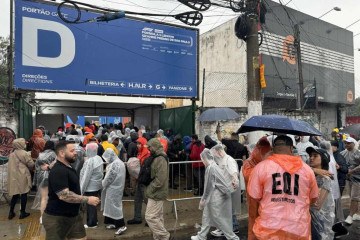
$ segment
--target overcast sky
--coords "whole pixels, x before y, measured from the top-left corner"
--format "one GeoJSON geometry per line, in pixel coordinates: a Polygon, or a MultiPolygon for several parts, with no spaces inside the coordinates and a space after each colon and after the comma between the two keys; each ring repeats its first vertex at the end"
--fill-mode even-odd
{"type": "MultiPolygon", "coordinates": [[[[320,19],[322,19],[340,27],[344,28],[360,19],[359,11],[360,7],[360,0],[292,0],[287,6],[315,17],[319,17],[334,7],[342,8],[340,12],[336,11],[332,11],[320,19]]],[[[77,0],[80,1],[113,8],[132,11],[143,12],[162,13],[166,14],[171,13],[178,13],[183,11],[187,11],[191,10],[176,0],[90,0],[77,0]]],[[[200,33],[203,33],[227,21],[232,18],[236,17],[236,14],[230,10],[217,7],[213,7],[204,13],[205,17],[200,27],[200,33]]],[[[10,15],[10,0],[0,0],[0,36],[9,36],[10,15]]],[[[360,98],[360,51],[357,50],[360,48],[360,34],[354,37],[355,76],[356,85],[355,96],[360,98]]],[[[355,34],[360,33],[360,21],[347,29],[355,34]]],[[[174,23],[179,23],[172,18],[158,18],[157,20],[174,23]]],[[[285,5],[290,0],[282,0],[285,5]]],[[[274,1],[279,2],[279,0],[274,1]]]]}

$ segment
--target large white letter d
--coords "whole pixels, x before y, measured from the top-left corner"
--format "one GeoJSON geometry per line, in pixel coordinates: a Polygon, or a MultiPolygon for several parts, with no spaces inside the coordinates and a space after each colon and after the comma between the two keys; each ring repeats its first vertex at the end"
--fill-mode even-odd
{"type": "Polygon", "coordinates": [[[73,34],[70,29],[63,25],[57,22],[47,20],[37,19],[27,17],[23,17],[22,40],[22,62],[24,66],[29,66],[51,68],[61,68],[66,66],[70,64],[73,60],[75,56],[75,39],[73,34]],[[55,32],[59,34],[61,41],[60,52],[59,56],[55,57],[44,57],[38,56],[38,30],[43,30],[55,32]]]}

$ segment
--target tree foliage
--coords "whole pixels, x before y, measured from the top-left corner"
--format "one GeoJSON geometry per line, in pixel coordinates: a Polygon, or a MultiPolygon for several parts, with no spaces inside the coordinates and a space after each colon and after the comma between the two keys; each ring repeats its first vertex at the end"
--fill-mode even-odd
{"type": "Polygon", "coordinates": [[[9,37],[1,37],[0,35],[0,99],[5,98],[7,98],[8,86],[9,82],[8,67],[8,47],[10,43],[9,37]]]}
{"type": "Polygon", "coordinates": [[[348,108],[347,111],[347,116],[360,116],[360,98],[356,98],[354,102],[354,105],[348,108]]]}

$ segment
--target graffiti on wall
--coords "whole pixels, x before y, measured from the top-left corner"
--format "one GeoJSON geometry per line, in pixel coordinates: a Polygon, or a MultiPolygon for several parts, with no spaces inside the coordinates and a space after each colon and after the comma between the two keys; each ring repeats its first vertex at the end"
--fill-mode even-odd
{"type": "Polygon", "coordinates": [[[12,129],[5,127],[0,127],[0,156],[4,157],[8,157],[13,150],[12,142],[13,142],[16,137],[15,133],[12,129]]]}

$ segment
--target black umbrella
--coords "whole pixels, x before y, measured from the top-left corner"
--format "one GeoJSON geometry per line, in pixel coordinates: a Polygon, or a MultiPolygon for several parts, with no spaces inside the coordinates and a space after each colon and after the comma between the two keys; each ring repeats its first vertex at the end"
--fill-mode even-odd
{"type": "Polygon", "coordinates": [[[225,120],[230,120],[235,119],[240,117],[240,115],[238,114],[233,110],[229,108],[213,108],[205,111],[199,116],[199,121],[204,122],[218,121],[225,120]]]}
{"type": "Polygon", "coordinates": [[[261,115],[259,116],[254,116],[247,120],[239,129],[236,133],[242,133],[256,131],[260,130],[287,134],[309,136],[320,136],[323,134],[311,125],[304,121],[288,118],[287,116],[277,115],[261,115]]]}
{"type": "Polygon", "coordinates": [[[358,139],[360,136],[360,124],[355,124],[348,126],[341,130],[339,131],[342,133],[347,133],[354,136],[358,139]]]}

